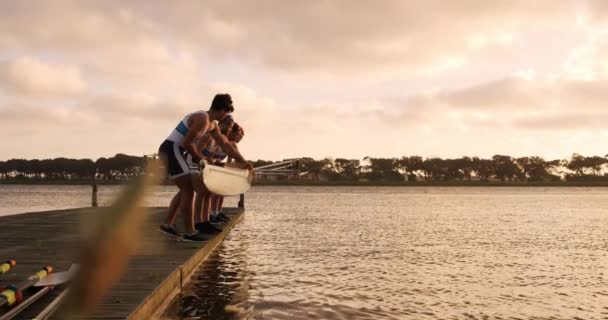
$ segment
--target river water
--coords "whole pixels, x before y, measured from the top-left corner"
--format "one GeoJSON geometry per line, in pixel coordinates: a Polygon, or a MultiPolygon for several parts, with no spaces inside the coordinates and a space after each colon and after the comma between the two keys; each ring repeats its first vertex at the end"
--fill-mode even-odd
{"type": "MultiPolygon", "coordinates": [[[[165,316],[173,319],[182,309],[201,319],[600,319],[608,319],[608,188],[479,188],[255,187],[247,196],[245,216],[210,259],[199,268],[182,307],[175,303],[165,316]]],[[[87,206],[90,202],[90,187],[68,186],[0,186],[0,215],[48,209],[87,206]]],[[[174,192],[174,187],[161,187],[148,200],[148,205],[165,205],[174,192]]],[[[120,187],[101,187],[100,203],[110,203],[120,187]]]]}

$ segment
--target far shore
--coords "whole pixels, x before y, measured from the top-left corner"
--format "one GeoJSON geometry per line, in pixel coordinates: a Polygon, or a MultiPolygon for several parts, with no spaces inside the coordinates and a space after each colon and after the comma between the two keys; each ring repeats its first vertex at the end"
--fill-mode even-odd
{"type": "MultiPolygon", "coordinates": [[[[542,182],[509,182],[491,181],[487,182],[481,181],[443,181],[421,182],[413,182],[361,181],[357,182],[345,181],[283,181],[270,182],[264,181],[262,182],[254,182],[253,186],[302,186],[311,187],[334,186],[371,187],[375,186],[390,187],[608,187],[608,181],[564,181],[542,182]]],[[[9,180],[0,180],[0,185],[90,185],[93,183],[89,180],[80,180],[76,181],[70,180],[24,180],[13,179],[9,180]]],[[[96,185],[127,185],[129,181],[96,181],[96,185]]],[[[163,185],[171,185],[170,182],[163,185]]]]}

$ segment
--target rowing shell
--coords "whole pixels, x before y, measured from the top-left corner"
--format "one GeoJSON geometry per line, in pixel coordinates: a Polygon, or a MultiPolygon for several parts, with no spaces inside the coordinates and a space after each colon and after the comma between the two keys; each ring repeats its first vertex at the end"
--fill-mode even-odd
{"type": "Polygon", "coordinates": [[[205,161],[201,165],[201,175],[206,188],[213,193],[222,196],[233,196],[243,194],[250,189],[252,180],[252,176],[248,170],[230,167],[221,167],[207,164],[205,161]]]}

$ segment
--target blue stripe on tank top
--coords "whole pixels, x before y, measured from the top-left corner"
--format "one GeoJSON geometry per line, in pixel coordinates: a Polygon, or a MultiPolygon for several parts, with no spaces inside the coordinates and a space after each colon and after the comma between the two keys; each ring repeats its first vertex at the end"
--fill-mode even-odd
{"type": "Polygon", "coordinates": [[[184,123],[182,122],[180,122],[176,128],[176,132],[177,131],[183,135],[186,136],[188,131],[188,129],[184,123]]]}

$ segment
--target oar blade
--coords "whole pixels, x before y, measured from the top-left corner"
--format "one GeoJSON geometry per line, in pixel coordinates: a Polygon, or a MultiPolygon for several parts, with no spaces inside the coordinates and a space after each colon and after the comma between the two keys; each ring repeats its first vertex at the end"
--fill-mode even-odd
{"type": "Polygon", "coordinates": [[[43,279],[37,282],[33,287],[39,287],[54,286],[61,285],[67,283],[72,280],[77,272],[79,267],[77,264],[73,264],[68,271],[52,273],[43,279]]]}

